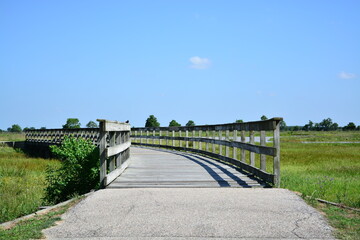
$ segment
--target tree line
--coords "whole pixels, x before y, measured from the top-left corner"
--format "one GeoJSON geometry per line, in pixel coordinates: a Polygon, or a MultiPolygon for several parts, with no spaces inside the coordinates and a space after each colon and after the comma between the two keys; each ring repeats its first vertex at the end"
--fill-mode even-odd
{"type": "MultiPolygon", "coordinates": [[[[349,131],[356,131],[354,130],[360,131],[360,125],[356,126],[354,122],[350,122],[345,126],[341,127],[330,118],[327,118],[322,120],[322,121],[318,123],[314,123],[313,121],[309,120],[309,122],[303,126],[287,126],[285,121],[280,122],[280,130],[285,131],[334,131],[338,130],[349,131]]],[[[78,118],[68,118],[65,124],[61,126],[66,129],[80,128],[81,124],[78,118]]],[[[160,124],[157,119],[154,115],[150,115],[145,122],[145,127],[160,127],[160,124]]],[[[35,130],[35,127],[25,127],[23,130],[18,124],[14,124],[6,130],[9,132],[20,132],[30,130],[35,130]]],[[[86,125],[87,128],[98,128],[98,124],[93,121],[89,121],[86,125]]],[[[171,120],[168,126],[170,127],[183,126],[175,120],[171,120]]],[[[195,122],[192,120],[190,120],[184,125],[188,127],[195,126],[195,122]]],[[[234,123],[242,123],[245,122],[241,119],[237,119],[234,123]]],[[[259,118],[262,120],[266,120],[268,119],[264,114],[259,118]]],[[[39,129],[46,129],[46,127],[42,127],[39,129]]],[[[0,129],[0,133],[4,131],[0,129]]]]}
{"type": "MultiPolygon", "coordinates": [[[[65,124],[63,125],[62,126],[63,129],[69,129],[80,128],[81,126],[81,124],[78,118],[68,118],[65,124]]],[[[36,130],[36,128],[34,127],[26,127],[22,129],[20,125],[16,124],[13,124],[11,127],[7,128],[7,132],[13,132],[18,133],[29,130],[36,130]]],[[[86,125],[87,128],[98,128],[98,127],[97,123],[93,121],[89,121],[86,125]]],[[[46,129],[46,127],[41,127],[40,130],[46,129]]],[[[0,129],[0,132],[4,132],[4,131],[0,129]]]]}
{"type": "MultiPolygon", "coordinates": [[[[285,121],[280,122],[280,130],[285,131],[301,131],[299,130],[308,131],[333,131],[337,130],[350,131],[360,130],[360,125],[356,126],[353,122],[349,122],[346,126],[340,127],[337,123],[333,122],[331,118],[326,118],[319,123],[315,123],[310,120],[309,119],[309,123],[304,125],[305,126],[287,126],[285,121]]],[[[157,119],[154,115],[150,115],[146,120],[145,125],[145,127],[160,127],[160,124],[157,119]]],[[[169,127],[176,126],[183,126],[175,120],[171,120],[168,125],[169,127]]],[[[189,120],[186,124],[185,126],[195,126],[195,122],[193,120],[189,120]]],[[[264,115],[262,115],[259,119],[263,121],[269,119],[264,115]]],[[[245,122],[241,119],[238,119],[234,121],[236,122],[234,123],[242,123],[245,122]]]]}

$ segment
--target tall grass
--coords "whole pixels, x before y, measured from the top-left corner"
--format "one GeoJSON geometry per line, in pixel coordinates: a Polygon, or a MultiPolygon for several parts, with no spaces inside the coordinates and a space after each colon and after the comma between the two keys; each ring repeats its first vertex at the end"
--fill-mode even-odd
{"type": "Polygon", "coordinates": [[[293,135],[288,133],[282,134],[281,147],[281,167],[282,181],[281,186],[301,193],[314,198],[319,198],[347,205],[356,208],[360,208],[360,143],[349,144],[333,143],[319,143],[305,144],[300,141],[355,141],[360,138],[360,133],[355,132],[304,132],[299,135],[293,135]]]}
{"type": "Polygon", "coordinates": [[[60,162],[53,160],[48,160],[37,158],[29,158],[24,154],[8,147],[0,147],[0,222],[3,222],[11,220],[23,215],[29,214],[37,210],[42,203],[42,198],[44,197],[45,177],[45,170],[48,165],[58,166],[60,162]]]}
{"type": "Polygon", "coordinates": [[[18,133],[4,132],[0,132],[0,141],[24,141],[25,139],[25,133],[18,133]]]}

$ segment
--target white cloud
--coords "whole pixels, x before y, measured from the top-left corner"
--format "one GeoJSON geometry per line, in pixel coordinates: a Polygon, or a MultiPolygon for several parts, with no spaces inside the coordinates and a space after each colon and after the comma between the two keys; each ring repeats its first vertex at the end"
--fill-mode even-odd
{"type": "Polygon", "coordinates": [[[351,73],[347,73],[343,71],[344,72],[339,73],[338,77],[342,79],[352,79],[357,77],[355,74],[351,73]]]}
{"type": "Polygon", "coordinates": [[[189,67],[193,68],[198,69],[205,69],[209,67],[211,63],[209,59],[207,58],[203,58],[196,56],[192,57],[188,60],[193,64],[189,67]]]}

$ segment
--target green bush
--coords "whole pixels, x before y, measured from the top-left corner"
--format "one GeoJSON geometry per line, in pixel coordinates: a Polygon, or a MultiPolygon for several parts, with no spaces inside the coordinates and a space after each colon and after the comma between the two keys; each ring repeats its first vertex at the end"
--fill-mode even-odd
{"type": "Polygon", "coordinates": [[[74,196],[83,194],[88,192],[91,190],[99,187],[99,155],[98,148],[89,141],[81,138],[66,137],[60,146],[50,146],[51,150],[61,161],[61,168],[48,168],[46,177],[47,183],[45,191],[45,202],[54,204],[68,199],[74,196]]]}

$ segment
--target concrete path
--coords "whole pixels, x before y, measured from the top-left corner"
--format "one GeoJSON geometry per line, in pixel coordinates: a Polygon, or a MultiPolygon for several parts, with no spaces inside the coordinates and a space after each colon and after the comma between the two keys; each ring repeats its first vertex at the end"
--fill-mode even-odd
{"type": "Polygon", "coordinates": [[[162,239],[175,239],[179,240],[186,239],[333,239],[330,228],[322,216],[314,209],[306,204],[300,197],[285,189],[235,188],[131,188],[127,189],[105,189],[93,193],[70,210],[63,217],[63,221],[57,226],[43,231],[48,239],[162,239]]]}

